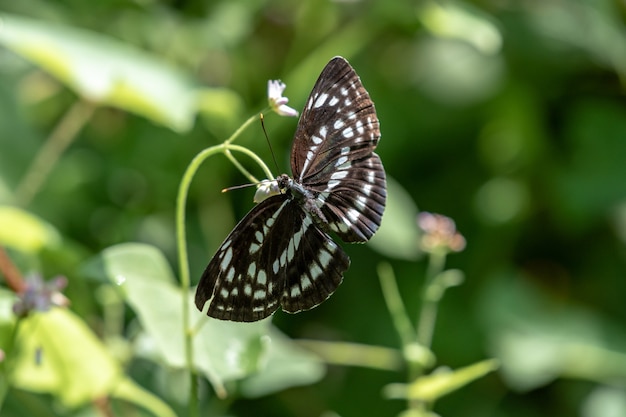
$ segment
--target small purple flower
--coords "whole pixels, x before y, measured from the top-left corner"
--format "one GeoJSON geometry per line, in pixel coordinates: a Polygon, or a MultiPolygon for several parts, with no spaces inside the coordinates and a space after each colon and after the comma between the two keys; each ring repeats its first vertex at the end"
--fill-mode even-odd
{"type": "Polygon", "coordinates": [[[421,240],[421,247],[423,251],[430,253],[441,251],[450,252],[461,252],[465,247],[466,243],[465,239],[456,229],[455,222],[450,218],[443,215],[426,212],[422,212],[418,215],[417,222],[418,226],[423,232],[421,240]]]}
{"type": "Polygon", "coordinates": [[[297,117],[299,113],[294,109],[286,105],[288,102],[288,98],[281,95],[286,87],[284,83],[279,80],[268,80],[268,98],[269,104],[273,111],[282,116],[297,117]]]}
{"type": "Polygon", "coordinates": [[[13,309],[14,313],[23,318],[33,311],[39,311],[44,312],[49,310],[53,306],[67,306],[70,302],[60,291],[67,286],[67,278],[60,276],[55,278],[45,283],[40,275],[31,275],[25,278],[25,288],[22,292],[18,294],[19,300],[14,304],[13,309]]]}

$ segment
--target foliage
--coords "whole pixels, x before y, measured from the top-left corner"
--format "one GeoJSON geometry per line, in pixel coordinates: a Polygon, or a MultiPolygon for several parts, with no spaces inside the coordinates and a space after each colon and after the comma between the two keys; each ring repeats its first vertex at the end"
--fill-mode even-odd
{"type": "MultiPolygon", "coordinates": [[[[614,1],[470,2],[229,0],[168,2],[0,0],[0,274],[6,284],[0,291],[0,404],[2,416],[188,415],[198,393],[200,415],[503,415],[517,417],[544,415],[618,416],[626,414],[625,260],[626,228],[626,105],[626,39],[624,3],[614,1]],[[344,245],[353,262],[339,291],[318,308],[292,317],[283,313],[251,325],[208,320],[189,302],[193,287],[217,245],[252,204],[252,191],[219,192],[223,188],[269,176],[271,157],[256,115],[266,104],[267,80],[282,78],[290,105],[299,110],[323,65],[335,54],[349,58],[376,104],[383,134],[378,151],[389,175],[389,202],[380,232],[367,246],[344,245]],[[453,217],[468,245],[460,254],[426,245],[428,230],[418,228],[416,203],[421,209],[453,217]]],[[[265,125],[280,169],[284,171],[295,120],[266,115],[265,125]]]]}

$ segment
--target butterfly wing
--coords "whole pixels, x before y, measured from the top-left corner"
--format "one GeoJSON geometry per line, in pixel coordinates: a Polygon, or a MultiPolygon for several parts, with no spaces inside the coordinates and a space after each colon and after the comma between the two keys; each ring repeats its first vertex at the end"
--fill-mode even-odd
{"type": "Polygon", "coordinates": [[[272,314],[282,304],[284,310],[293,313],[314,307],[329,297],[339,284],[343,273],[349,266],[349,258],[328,236],[314,225],[311,219],[297,204],[290,195],[282,194],[267,199],[255,206],[238,224],[224,241],[205,270],[197,288],[195,302],[198,309],[202,310],[206,302],[209,301],[208,315],[217,319],[248,322],[262,319],[272,314]]]}
{"type": "Polygon", "coordinates": [[[308,99],[299,121],[292,148],[291,167],[295,179],[309,189],[317,193],[318,203],[331,229],[347,242],[363,242],[369,240],[379,227],[386,202],[386,184],[385,173],[380,159],[374,152],[380,138],[379,123],[373,102],[353,69],[344,58],[336,57],[329,62],[320,75],[308,99]]]}

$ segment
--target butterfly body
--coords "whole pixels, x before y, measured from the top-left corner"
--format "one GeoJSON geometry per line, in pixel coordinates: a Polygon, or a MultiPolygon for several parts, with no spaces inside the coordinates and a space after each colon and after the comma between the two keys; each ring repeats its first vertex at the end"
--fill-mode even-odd
{"type": "Polygon", "coordinates": [[[375,233],[380,224],[386,201],[385,173],[379,158],[373,151],[380,137],[379,125],[373,103],[353,69],[343,58],[336,57],[327,64],[317,81],[301,115],[293,142],[291,164],[293,179],[284,173],[275,180],[280,192],[260,202],[238,224],[224,241],[204,272],[196,293],[196,306],[201,310],[209,300],[208,315],[219,319],[237,321],[255,321],[267,317],[280,307],[286,312],[294,313],[315,307],[328,298],[337,288],[350,264],[349,256],[329,237],[332,232],[346,242],[365,242],[375,233]]]}

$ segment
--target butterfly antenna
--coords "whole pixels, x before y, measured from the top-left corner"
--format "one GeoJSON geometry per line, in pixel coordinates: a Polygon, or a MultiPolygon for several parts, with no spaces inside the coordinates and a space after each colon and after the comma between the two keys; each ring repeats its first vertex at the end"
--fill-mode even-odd
{"type": "Polygon", "coordinates": [[[226,193],[226,192],[238,189],[241,189],[253,186],[257,185],[256,184],[248,183],[249,184],[245,184],[228,187],[221,190],[222,193],[226,193]]]}
{"type": "Polygon", "coordinates": [[[264,123],[264,116],[261,112],[260,117],[260,119],[263,131],[270,150],[275,166],[277,171],[279,171],[279,169],[271,143],[268,137],[268,136],[264,123]]]}

